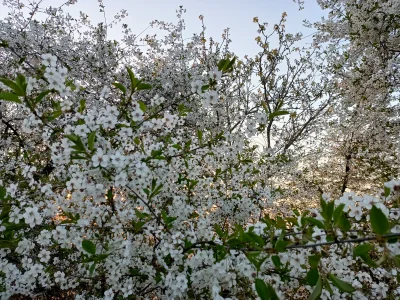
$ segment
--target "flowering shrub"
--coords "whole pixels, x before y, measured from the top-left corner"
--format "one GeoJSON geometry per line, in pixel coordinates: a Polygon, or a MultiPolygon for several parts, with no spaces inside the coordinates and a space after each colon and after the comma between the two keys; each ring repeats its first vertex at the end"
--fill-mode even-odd
{"type": "MultiPolygon", "coordinates": [[[[316,209],[286,210],[275,205],[275,200],[280,199],[282,191],[268,180],[274,163],[257,152],[250,139],[259,131],[273,128],[273,121],[288,115],[282,99],[264,103],[251,92],[241,98],[242,86],[236,86],[236,81],[250,80],[251,72],[239,66],[244,63],[226,49],[213,44],[206,50],[203,35],[195,36],[192,43],[174,45],[183,30],[183,20],[176,26],[159,22],[169,33],[163,42],[146,36],[149,47],[146,60],[130,61],[127,55],[142,57],[133,46],[124,52],[119,49],[120,45],[106,40],[103,25],[96,28],[85,22],[97,42],[85,40],[86,33],[77,32],[75,40],[57,27],[73,21],[56,9],[49,9],[47,24],[20,17],[0,23],[2,35],[0,58],[3,62],[0,95],[5,139],[1,147],[0,192],[1,207],[0,272],[2,298],[19,295],[82,299],[290,299],[298,298],[320,299],[395,299],[400,296],[399,282],[400,252],[400,182],[394,180],[386,183],[376,196],[346,192],[336,200],[323,194],[316,209]],[[36,38],[53,31],[61,38],[53,43],[36,38]],[[81,57],[70,53],[73,49],[82,49],[81,57]]],[[[289,143],[276,145],[287,151],[304,132],[291,132],[278,128],[289,143]]],[[[273,65],[277,60],[278,51],[262,52],[273,65]]],[[[306,125],[319,116],[310,109],[310,121],[302,119],[306,125]]],[[[125,42],[128,46],[133,38],[127,29],[125,42]]],[[[11,1],[6,1],[14,10],[23,9],[11,1]]],[[[283,154],[271,152],[267,157],[280,158],[283,154]]],[[[272,78],[263,77],[265,90],[272,78]]],[[[282,27],[277,25],[276,30],[283,41],[282,27]]],[[[39,8],[32,3],[32,17],[39,8]]],[[[263,24],[259,24],[260,32],[264,34],[263,24]]],[[[288,45],[295,40],[288,36],[288,45]]]]}

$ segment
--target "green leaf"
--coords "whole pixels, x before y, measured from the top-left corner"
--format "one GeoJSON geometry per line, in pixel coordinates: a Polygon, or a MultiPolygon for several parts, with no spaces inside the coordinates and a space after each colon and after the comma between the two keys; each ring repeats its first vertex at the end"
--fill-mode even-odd
{"type": "Polygon", "coordinates": [[[364,244],[360,244],[354,248],[353,253],[353,254],[355,257],[360,256],[367,254],[374,248],[371,244],[367,243],[362,243],[364,244]]]}
{"type": "Polygon", "coordinates": [[[366,264],[370,267],[374,268],[378,267],[378,263],[371,258],[370,255],[366,254],[362,255],[360,255],[361,258],[364,262],[366,264]]]}
{"type": "Polygon", "coordinates": [[[197,136],[200,143],[202,143],[203,139],[203,134],[201,130],[197,130],[197,136]]]}
{"type": "Polygon", "coordinates": [[[1,240],[0,241],[0,249],[15,249],[18,245],[18,241],[1,240]]]}
{"type": "Polygon", "coordinates": [[[322,284],[325,288],[330,294],[331,295],[333,295],[333,291],[330,284],[328,279],[325,277],[323,277],[322,280],[322,284]]]}
{"type": "Polygon", "coordinates": [[[82,243],[82,248],[87,252],[90,254],[95,255],[96,251],[96,247],[94,243],[92,241],[88,240],[83,240],[82,243]]]}
{"type": "Polygon", "coordinates": [[[255,283],[256,290],[258,295],[261,299],[262,300],[270,300],[269,291],[267,286],[264,281],[258,278],[256,278],[255,283]]]}
{"type": "Polygon", "coordinates": [[[51,93],[51,90],[46,91],[42,92],[34,99],[33,104],[34,102],[34,106],[35,105],[41,102],[44,97],[51,93]]]}
{"type": "Polygon", "coordinates": [[[320,258],[321,260],[321,255],[319,254],[314,254],[316,255],[312,255],[308,257],[308,259],[309,263],[312,268],[317,268],[319,264],[320,258]]]}
{"type": "Polygon", "coordinates": [[[100,255],[96,255],[83,259],[82,261],[83,263],[94,262],[99,262],[104,260],[110,255],[108,254],[98,254],[100,255]]]}
{"type": "Polygon", "coordinates": [[[78,136],[71,134],[66,134],[65,137],[71,141],[76,144],[78,140],[78,136]]]}
{"type": "Polygon", "coordinates": [[[350,230],[351,228],[351,224],[347,217],[343,214],[339,217],[338,223],[337,221],[337,226],[344,232],[346,232],[350,230]]]}
{"type": "Polygon", "coordinates": [[[0,186],[0,200],[4,200],[7,193],[6,190],[7,189],[2,186],[0,186]]]}
{"type": "Polygon", "coordinates": [[[309,222],[309,223],[314,225],[321,229],[325,229],[325,227],[323,223],[319,220],[314,218],[308,217],[303,219],[309,222]]]}
{"type": "Polygon", "coordinates": [[[76,146],[72,146],[71,148],[77,150],[79,152],[86,152],[85,147],[80,137],[76,135],[70,134],[65,135],[65,137],[72,141],[76,146]]]}
{"type": "Polygon", "coordinates": [[[133,92],[136,86],[135,85],[135,79],[136,79],[133,72],[132,71],[129,67],[126,67],[128,73],[130,78],[131,84],[131,88],[132,92],[133,92]]]}
{"type": "Polygon", "coordinates": [[[315,287],[312,293],[311,294],[308,298],[308,300],[314,300],[319,299],[322,292],[322,284],[321,277],[319,276],[315,287]]]}
{"type": "Polygon", "coordinates": [[[340,291],[344,292],[351,293],[355,291],[355,288],[350,284],[337,278],[335,275],[331,274],[329,274],[329,277],[334,286],[336,286],[340,291]]]}
{"type": "Polygon", "coordinates": [[[272,112],[268,117],[270,121],[271,120],[278,116],[280,116],[290,114],[288,111],[274,111],[276,112],[272,112]]]}
{"type": "Polygon", "coordinates": [[[263,247],[265,245],[265,241],[264,240],[260,235],[256,234],[253,232],[250,232],[246,233],[246,235],[251,237],[253,241],[258,245],[256,246],[263,247]]]}
{"type": "Polygon", "coordinates": [[[109,255],[110,254],[100,254],[94,257],[94,261],[97,262],[105,260],[109,255]]]}
{"type": "Polygon", "coordinates": [[[328,222],[330,222],[332,220],[334,211],[334,201],[329,201],[326,206],[325,215],[327,223],[328,222]]]}
{"type": "Polygon", "coordinates": [[[81,99],[80,102],[80,106],[78,110],[78,112],[82,114],[84,111],[86,107],[86,101],[83,99],[81,99]]]}
{"type": "Polygon", "coordinates": [[[60,116],[61,116],[63,112],[60,110],[56,110],[47,117],[48,121],[52,121],[56,119],[60,116]]]}
{"type": "Polygon", "coordinates": [[[12,89],[18,96],[23,96],[26,94],[21,89],[18,84],[13,81],[3,77],[0,77],[0,82],[1,82],[5,85],[12,89]]]}
{"type": "Polygon", "coordinates": [[[343,204],[341,204],[335,208],[333,215],[333,217],[335,225],[337,225],[338,222],[340,217],[342,216],[344,207],[345,207],[345,204],[341,203],[343,204]]]}
{"type": "Polygon", "coordinates": [[[20,96],[24,96],[26,95],[26,91],[27,85],[25,77],[21,74],[18,74],[16,79],[16,83],[19,87],[23,93],[24,94],[20,96]]]}
{"type": "Polygon", "coordinates": [[[236,60],[236,57],[234,57],[234,58],[226,63],[225,63],[223,72],[225,73],[230,72],[233,70],[233,66],[236,60]]]}
{"type": "Polygon", "coordinates": [[[202,86],[201,91],[202,89],[202,93],[203,92],[209,89],[209,85],[206,85],[202,86]]]}
{"type": "Polygon", "coordinates": [[[125,96],[126,94],[126,90],[125,86],[120,83],[116,82],[111,83],[117,88],[121,90],[122,91],[125,96]]]}
{"type": "Polygon", "coordinates": [[[279,298],[276,293],[273,287],[271,286],[273,285],[268,284],[268,287],[269,299],[274,300],[279,300],[279,298]]]}
{"type": "Polygon", "coordinates": [[[286,247],[290,244],[289,243],[288,241],[284,241],[280,239],[275,243],[275,250],[279,252],[284,252],[286,251],[286,247]]]}
{"type": "Polygon", "coordinates": [[[368,243],[364,243],[359,245],[353,250],[353,256],[356,257],[360,257],[364,262],[366,264],[371,267],[375,267],[374,268],[378,266],[378,264],[370,257],[369,252],[374,249],[373,245],[372,245],[368,243]]]}
{"type": "Polygon", "coordinates": [[[88,149],[90,150],[94,150],[94,146],[96,135],[96,131],[92,131],[94,132],[89,133],[88,138],[88,149]]]}
{"type": "Polygon", "coordinates": [[[227,243],[229,246],[234,247],[232,248],[238,247],[243,245],[243,242],[240,240],[236,238],[232,238],[228,240],[227,243]]]}
{"type": "Polygon", "coordinates": [[[228,62],[229,64],[229,60],[223,59],[221,59],[217,64],[218,69],[219,71],[223,71],[224,67],[228,62]]]}
{"type": "Polygon", "coordinates": [[[309,270],[306,277],[307,281],[310,285],[311,286],[315,286],[317,283],[319,279],[319,274],[318,269],[314,268],[313,268],[309,270]]]}
{"type": "Polygon", "coordinates": [[[147,107],[146,104],[142,101],[138,101],[140,109],[145,113],[147,111],[147,107]]]}
{"type": "Polygon", "coordinates": [[[320,204],[322,212],[326,211],[326,205],[327,205],[325,200],[323,198],[321,194],[320,200],[320,204]]]}
{"type": "Polygon", "coordinates": [[[153,87],[149,84],[145,83],[140,83],[137,85],[137,89],[138,91],[143,90],[147,90],[152,88],[153,87]]]}
{"type": "Polygon", "coordinates": [[[278,268],[278,269],[282,267],[283,265],[280,260],[279,256],[275,255],[271,257],[271,259],[276,268],[278,268]]]}
{"type": "Polygon", "coordinates": [[[261,299],[262,300],[279,300],[279,298],[276,293],[273,287],[269,284],[267,284],[262,280],[258,278],[256,278],[255,283],[256,290],[258,295],[261,299]]]}
{"type": "Polygon", "coordinates": [[[96,266],[96,262],[94,262],[89,269],[90,276],[91,275],[95,272],[94,271],[96,266]]]}
{"type": "Polygon", "coordinates": [[[389,187],[385,186],[384,187],[384,193],[385,197],[388,197],[390,195],[391,191],[391,189],[389,187]]]}
{"type": "Polygon", "coordinates": [[[214,229],[217,234],[220,238],[225,238],[226,236],[226,235],[218,224],[215,224],[214,227],[214,229]]]}
{"type": "Polygon", "coordinates": [[[389,223],[387,218],[381,209],[377,208],[374,204],[370,212],[370,220],[372,228],[373,231],[380,235],[384,235],[389,229],[389,223]]]}
{"type": "Polygon", "coordinates": [[[397,267],[400,267],[400,255],[395,255],[397,256],[393,256],[393,258],[392,258],[394,262],[397,267]]]}
{"type": "Polygon", "coordinates": [[[12,93],[6,92],[0,92],[0,100],[5,100],[10,102],[19,103],[17,104],[22,104],[22,102],[17,95],[12,93]]]}

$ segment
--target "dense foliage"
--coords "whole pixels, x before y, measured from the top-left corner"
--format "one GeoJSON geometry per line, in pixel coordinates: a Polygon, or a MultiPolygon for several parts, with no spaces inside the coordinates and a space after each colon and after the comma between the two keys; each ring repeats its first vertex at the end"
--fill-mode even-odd
{"type": "Polygon", "coordinates": [[[75,2],[71,0],[58,8],[42,8],[40,2],[5,0],[2,7],[10,12],[0,23],[0,294],[2,299],[25,296],[51,299],[398,299],[400,295],[400,197],[398,133],[399,1],[320,0],[321,7],[330,11],[329,18],[313,25],[318,31],[310,48],[301,46],[302,35],[285,32],[286,12],[272,29],[255,17],[257,55],[240,58],[230,50],[229,30],[225,31],[220,42],[207,37],[205,29],[188,40],[182,38],[185,27],[182,7],[177,12],[177,25],[154,20],[151,25],[164,33],[162,37],[136,35],[123,23],[124,38],[118,42],[106,34],[109,27],[118,25],[129,15],[124,9],[109,23],[92,24],[83,12],[77,19],[62,10],[75,2]],[[262,136],[266,147],[256,146],[262,136]]]}

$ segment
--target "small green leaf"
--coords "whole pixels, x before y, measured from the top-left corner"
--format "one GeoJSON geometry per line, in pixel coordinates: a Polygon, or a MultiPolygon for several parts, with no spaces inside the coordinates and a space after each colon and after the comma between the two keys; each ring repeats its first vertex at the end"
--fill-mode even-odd
{"type": "Polygon", "coordinates": [[[228,62],[229,64],[229,60],[223,59],[221,59],[217,64],[218,69],[219,71],[223,71],[224,67],[228,62]]]}
{"type": "Polygon", "coordinates": [[[309,223],[314,225],[321,229],[325,229],[325,227],[323,223],[319,220],[314,218],[308,217],[303,219],[309,222],[309,223]]]}
{"type": "Polygon", "coordinates": [[[312,268],[317,268],[319,264],[320,258],[321,260],[321,255],[319,254],[314,254],[316,255],[312,255],[308,257],[308,259],[309,263],[312,268]]]}
{"type": "Polygon", "coordinates": [[[82,114],[84,111],[86,107],[86,101],[83,99],[81,99],[80,102],[80,106],[78,110],[78,112],[82,114]]]}
{"type": "Polygon", "coordinates": [[[373,246],[371,244],[367,243],[363,243],[355,247],[354,251],[353,249],[353,254],[355,257],[367,254],[373,249],[373,246]]]}
{"type": "Polygon", "coordinates": [[[56,119],[60,116],[61,116],[63,112],[61,110],[57,110],[53,112],[47,117],[48,121],[52,121],[56,119]]]}
{"type": "Polygon", "coordinates": [[[202,93],[203,92],[209,89],[209,85],[206,85],[202,86],[201,91],[202,89],[202,93]]]}
{"type": "Polygon", "coordinates": [[[85,152],[85,147],[80,137],[76,135],[70,134],[65,135],[65,137],[72,141],[75,145],[70,148],[77,150],[79,152],[85,152]]]}
{"type": "Polygon", "coordinates": [[[342,213],[338,220],[337,225],[343,232],[346,232],[350,230],[351,228],[351,224],[347,217],[342,213]]]}
{"type": "Polygon", "coordinates": [[[256,246],[263,247],[265,245],[265,241],[263,239],[260,235],[256,234],[253,232],[250,232],[246,233],[246,235],[251,237],[253,241],[258,245],[256,246]]]}
{"type": "Polygon", "coordinates": [[[94,132],[89,133],[88,138],[88,149],[90,150],[94,150],[94,146],[96,135],[96,131],[92,131],[94,132]]]}
{"type": "Polygon", "coordinates": [[[137,85],[137,89],[138,91],[143,90],[147,90],[152,88],[153,87],[149,84],[145,83],[140,83],[137,85]]]}
{"type": "Polygon", "coordinates": [[[226,236],[226,235],[218,224],[215,224],[214,227],[214,229],[217,234],[220,238],[225,238],[226,236]]]}
{"type": "Polygon", "coordinates": [[[279,300],[279,298],[276,293],[273,287],[271,286],[273,285],[268,284],[268,289],[269,299],[274,300],[279,300]]]}
{"type": "Polygon", "coordinates": [[[5,188],[2,186],[0,186],[0,200],[4,200],[7,193],[5,188]]]}
{"type": "Polygon", "coordinates": [[[229,61],[224,65],[224,69],[223,71],[224,73],[231,72],[233,70],[233,66],[236,60],[236,57],[233,58],[233,59],[229,61]]]}
{"type": "Polygon", "coordinates": [[[359,245],[353,250],[353,256],[356,257],[360,257],[364,262],[366,264],[371,267],[375,267],[374,268],[378,266],[378,264],[370,257],[369,252],[374,249],[373,245],[372,245],[368,243],[364,243],[359,245]]]}
{"type": "Polygon", "coordinates": [[[329,295],[333,295],[333,291],[330,284],[328,279],[324,276],[322,279],[322,284],[325,289],[331,294],[329,295]]]}
{"type": "Polygon", "coordinates": [[[203,139],[203,134],[201,130],[197,130],[197,136],[200,143],[202,143],[203,139]]]}
{"type": "Polygon", "coordinates": [[[9,79],[2,77],[0,77],[0,82],[1,82],[5,85],[12,89],[18,96],[24,96],[25,94],[22,89],[21,89],[17,83],[9,79]]]}
{"type": "Polygon", "coordinates": [[[281,268],[283,265],[280,260],[279,256],[277,255],[275,255],[271,257],[271,261],[272,261],[276,268],[281,268]]]}
{"type": "Polygon", "coordinates": [[[334,201],[329,201],[326,206],[325,215],[326,221],[329,222],[332,220],[334,211],[334,201]]]}
{"type": "Polygon", "coordinates": [[[140,140],[139,137],[135,137],[133,140],[136,145],[139,145],[140,144],[140,140]]]}
{"type": "Polygon", "coordinates": [[[5,100],[7,101],[16,103],[21,104],[22,102],[17,95],[12,93],[6,92],[0,92],[0,100],[5,100]]]}
{"type": "Polygon", "coordinates": [[[315,287],[313,291],[309,297],[308,296],[308,300],[316,300],[320,298],[322,291],[322,284],[321,277],[319,276],[315,287]]]}
{"type": "Polygon", "coordinates": [[[344,292],[351,293],[355,291],[355,288],[350,284],[337,278],[335,275],[331,274],[329,274],[329,277],[334,286],[336,286],[340,291],[344,292]]]}
{"type": "Polygon", "coordinates": [[[280,116],[290,114],[288,111],[274,111],[276,112],[272,112],[268,117],[270,121],[271,120],[278,116],[280,116]]]}
{"type": "Polygon", "coordinates": [[[21,74],[18,74],[16,79],[16,83],[19,87],[23,93],[24,94],[20,96],[24,96],[26,95],[26,91],[27,85],[25,77],[21,74]]]}
{"type": "Polygon", "coordinates": [[[42,92],[34,99],[33,104],[34,102],[34,106],[35,105],[41,102],[44,97],[51,93],[51,90],[46,91],[42,92]]]}
{"type": "Polygon", "coordinates": [[[244,243],[240,240],[236,238],[232,238],[228,240],[227,243],[230,247],[234,248],[241,247],[243,244],[244,243]]]}
{"type": "Polygon", "coordinates": [[[384,187],[384,193],[385,197],[388,197],[390,195],[391,191],[391,189],[389,187],[385,186],[384,187]]]}
{"type": "Polygon", "coordinates": [[[286,251],[286,247],[290,244],[289,243],[288,241],[284,241],[280,239],[275,243],[275,250],[279,252],[284,252],[286,251]]]}
{"type": "Polygon", "coordinates": [[[117,88],[121,90],[122,91],[125,96],[126,94],[126,90],[125,86],[120,83],[116,82],[111,83],[117,88]]]}
{"type": "Polygon", "coordinates": [[[126,67],[128,73],[130,78],[131,83],[131,87],[132,91],[133,92],[135,88],[135,79],[136,79],[133,72],[132,71],[129,67],[126,67]]]}
{"type": "Polygon", "coordinates": [[[370,223],[371,221],[372,230],[378,234],[381,235],[386,234],[389,229],[389,224],[388,220],[386,216],[382,211],[382,210],[378,208],[374,205],[371,210],[370,213],[370,223]]]}
{"type": "Polygon", "coordinates": [[[91,266],[89,270],[90,275],[92,275],[94,272],[96,266],[96,262],[94,262],[91,266]]]}
{"type": "Polygon", "coordinates": [[[264,281],[258,278],[256,278],[255,283],[256,290],[258,295],[261,299],[262,300],[270,300],[270,298],[268,288],[264,281]]]}
{"type": "Polygon", "coordinates": [[[338,224],[339,219],[341,216],[343,212],[343,210],[345,206],[345,204],[343,203],[341,204],[335,208],[333,215],[333,218],[336,226],[337,222],[338,224]]]}
{"type": "Polygon", "coordinates": [[[400,267],[400,255],[395,255],[397,256],[393,256],[393,258],[392,258],[394,262],[397,267],[400,267]]]}
{"type": "Polygon", "coordinates": [[[87,252],[90,254],[95,255],[96,251],[96,247],[94,243],[92,241],[88,240],[83,240],[82,243],[82,248],[87,252]]]}
{"type": "Polygon", "coordinates": [[[65,137],[71,141],[76,144],[78,140],[78,136],[71,134],[66,134],[65,137]]]}
{"type": "Polygon", "coordinates": [[[311,285],[309,286],[315,286],[317,283],[319,279],[319,274],[318,269],[314,268],[313,268],[309,270],[306,277],[307,278],[307,282],[311,285]]]}
{"type": "Polygon", "coordinates": [[[146,104],[142,101],[138,101],[140,109],[145,113],[147,111],[147,107],[146,104]]]}

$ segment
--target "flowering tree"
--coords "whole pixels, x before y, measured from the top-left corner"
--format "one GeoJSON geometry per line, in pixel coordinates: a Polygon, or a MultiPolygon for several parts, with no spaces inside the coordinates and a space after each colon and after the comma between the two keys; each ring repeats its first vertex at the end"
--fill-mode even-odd
{"type": "MultiPolygon", "coordinates": [[[[152,23],[167,32],[164,38],[134,36],[124,25],[125,38],[120,42],[107,40],[107,27],[115,24],[128,14],[124,10],[109,24],[91,25],[83,13],[78,21],[58,8],[43,9],[35,2],[23,8],[21,1],[4,1],[12,14],[0,22],[1,42],[0,54],[1,144],[0,152],[1,248],[1,298],[18,295],[81,299],[211,299],[354,298],[358,299],[399,297],[397,272],[400,265],[399,181],[389,181],[377,196],[346,193],[336,201],[323,195],[318,209],[288,210],[274,205],[282,190],[268,180],[276,162],[285,155],[293,159],[302,153],[301,142],[318,123],[333,98],[320,95],[334,95],[328,78],[313,84],[314,65],[309,63],[311,53],[301,52],[297,62],[290,62],[288,54],[297,38],[284,32],[282,22],[274,27],[281,46],[274,50],[261,37],[256,40],[263,50],[253,59],[241,60],[229,50],[229,36],[226,30],[222,44],[206,39],[204,31],[187,43],[183,41],[183,9],[178,10],[178,25],[156,22],[152,23]],[[266,130],[269,149],[267,159],[252,146],[252,136],[266,130]],[[246,90],[256,69],[261,83],[261,92],[246,90]],[[288,72],[284,76],[276,70],[281,62],[287,63],[288,72]],[[138,46],[138,42],[147,44],[146,53],[138,46]],[[44,21],[35,20],[36,14],[44,14],[44,21]]],[[[256,20],[260,33],[268,40],[264,25],[256,20]]]]}
{"type": "MultiPolygon", "coordinates": [[[[399,82],[398,78],[399,52],[398,46],[399,38],[398,32],[399,24],[399,1],[357,1],[319,1],[321,7],[329,11],[328,18],[315,24],[319,31],[315,39],[315,43],[325,43],[330,52],[329,59],[329,65],[337,85],[337,89],[342,99],[331,108],[334,112],[327,127],[329,143],[335,143],[335,150],[328,146],[326,155],[332,158],[330,162],[335,161],[336,167],[331,164],[322,171],[334,170],[335,175],[328,177],[328,181],[331,185],[335,181],[334,188],[340,187],[342,193],[348,188],[359,191],[364,191],[379,186],[382,181],[397,177],[399,168],[398,161],[398,96],[399,82]]],[[[326,190],[333,190],[325,185],[326,190]]]]}

